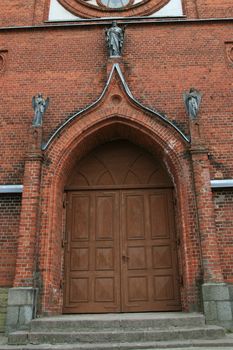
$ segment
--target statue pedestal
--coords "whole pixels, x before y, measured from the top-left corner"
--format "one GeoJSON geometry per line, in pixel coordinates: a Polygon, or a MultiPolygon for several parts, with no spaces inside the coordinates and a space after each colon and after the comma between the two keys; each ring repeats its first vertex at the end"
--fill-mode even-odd
{"type": "Polygon", "coordinates": [[[125,74],[125,66],[123,58],[120,56],[112,56],[108,58],[107,63],[107,75],[108,77],[110,73],[114,64],[119,64],[120,67],[123,74],[125,74]]]}

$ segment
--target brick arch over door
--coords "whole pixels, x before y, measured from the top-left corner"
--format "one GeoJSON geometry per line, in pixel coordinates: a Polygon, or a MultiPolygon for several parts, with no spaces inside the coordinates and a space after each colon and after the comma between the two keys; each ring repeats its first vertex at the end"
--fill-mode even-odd
{"type": "Polygon", "coordinates": [[[156,187],[172,187],[173,185],[171,180],[166,170],[160,160],[155,158],[143,149],[123,139],[115,141],[107,142],[93,150],[92,152],[79,162],[75,166],[67,181],[66,188],[72,189],[79,188],[88,189],[93,187],[97,188],[99,187],[110,188],[121,187],[119,188],[130,187],[143,187],[147,186],[156,187]]]}
{"type": "Polygon", "coordinates": [[[164,125],[159,121],[136,111],[131,114],[127,109],[125,115],[111,115],[99,114],[94,111],[88,115],[76,120],[65,128],[61,135],[53,141],[45,152],[45,160],[42,177],[42,187],[41,198],[43,199],[41,209],[41,232],[39,245],[41,253],[40,268],[44,287],[42,295],[42,311],[49,313],[58,313],[62,312],[63,296],[63,291],[61,287],[63,258],[64,251],[61,244],[63,238],[64,228],[62,223],[63,211],[63,194],[67,180],[72,174],[75,164],[99,145],[113,140],[124,139],[142,147],[155,157],[161,161],[173,184],[177,203],[178,222],[177,223],[178,233],[181,243],[178,253],[180,257],[180,270],[183,274],[184,285],[181,289],[182,308],[187,310],[198,303],[198,290],[194,282],[200,277],[200,256],[198,236],[196,230],[195,203],[190,162],[187,156],[187,145],[174,130],[164,125]]]}

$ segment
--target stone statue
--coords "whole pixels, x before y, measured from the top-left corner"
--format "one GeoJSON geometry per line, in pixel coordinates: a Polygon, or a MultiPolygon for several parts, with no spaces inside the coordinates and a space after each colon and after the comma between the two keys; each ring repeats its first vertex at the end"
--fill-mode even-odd
{"type": "Polygon", "coordinates": [[[197,90],[193,88],[191,88],[189,92],[189,93],[184,92],[183,97],[184,101],[186,110],[189,117],[193,119],[194,119],[197,117],[200,107],[202,97],[201,93],[197,90]]]}
{"type": "Polygon", "coordinates": [[[123,45],[124,41],[124,37],[125,27],[123,29],[119,27],[118,26],[116,21],[113,21],[112,23],[112,27],[109,27],[111,28],[105,30],[106,40],[109,53],[109,56],[112,57],[117,57],[121,56],[122,52],[123,45]]]}
{"type": "Polygon", "coordinates": [[[33,126],[41,126],[42,124],[42,118],[49,104],[49,97],[45,100],[40,92],[38,95],[33,97],[32,100],[32,105],[35,113],[34,116],[33,122],[33,126]]]}

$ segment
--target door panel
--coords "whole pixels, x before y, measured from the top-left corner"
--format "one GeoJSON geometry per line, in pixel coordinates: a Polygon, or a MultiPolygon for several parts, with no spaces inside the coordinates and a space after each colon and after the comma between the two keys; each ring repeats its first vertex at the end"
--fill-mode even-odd
{"type": "Polygon", "coordinates": [[[113,241],[114,239],[114,214],[115,216],[114,209],[114,204],[113,197],[108,195],[101,194],[96,196],[95,211],[96,211],[95,216],[95,229],[96,241],[102,241],[106,240],[113,241]]]}
{"type": "Polygon", "coordinates": [[[177,277],[177,258],[173,216],[172,195],[172,190],[131,190],[122,192],[122,203],[121,207],[122,211],[122,224],[121,228],[122,236],[122,240],[121,244],[122,248],[122,311],[157,311],[180,310],[180,304],[177,277]]]}
{"type": "Polygon", "coordinates": [[[145,232],[144,227],[145,229],[145,221],[144,223],[145,218],[143,214],[144,212],[144,199],[143,194],[134,194],[132,193],[127,196],[126,195],[126,199],[125,208],[126,209],[125,216],[125,226],[126,224],[125,232],[128,240],[139,239],[145,239],[145,235],[144,237],[145,232]]]}
{"type": "Polygon", "coordinates": [[[152,192],[148,193],[149,207],[150,216],[149,218],[150,222],[150,226],[151,238],[154,239],[162,238],[163,239],[167,238],[169,239],[172,232],[169,225],[171,224],[170,219],[171,212],[170,214],[169,211],[168,200],[167,193],[169,193],[165,190],[159,190],[156,192],[152,192]]]}
{"type": "Polygon", "coordinates": [[[67,218],[68,244],[66,248],[65,261],[66,268],[65,299],[64,312],[73,313],[106,312],[113,312],[120,311],[120,272],[119,249],[119,193],[115,192],[83,191],[78,192],[70,192],[68,195],[68,213],[67,218]]]}
{"type": "Polygon", "coordinates": [[[90,198],[88,194],[82,194],[84,195],[77,196],[73,196],[72,199],[72,214],[71,218],[72,222],[71,241],[73,242],[83,240],[89,240],[90,232],[90,198]]]}

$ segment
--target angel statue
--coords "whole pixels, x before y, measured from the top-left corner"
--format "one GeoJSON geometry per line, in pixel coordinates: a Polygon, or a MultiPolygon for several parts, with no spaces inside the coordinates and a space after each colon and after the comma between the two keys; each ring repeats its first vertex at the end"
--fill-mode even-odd
{"type": "Polygon", "coordinates": [[[183,95],[184,102],[187,113],[190,118],[194,119],[197,117],[200,107],[202,96],[202,94],[197,90],[193,88],[191,88],[188,94],[186,91],[183,95]]]}
{"type": "Polygon", "coordinates": [[[116,21],[113,21],[112,23],[112,27],[109,27],[111,28],[105,30],[106,40],[109,53],[109,56],[112,57],[117,57],[121,56],[124,41],[124,37],[125,27],[123,29],[118,26],[116,21]]]}
{"type": "Polygon", "coordinates": [[[32,105],[35,113],[34,116],[33,122],[33,126],[41,126],[42,124],[42,118],[49,104],[49,97],[45,100],[40,92],[38,95],[33,97],[32,100],[32,105]]]}

